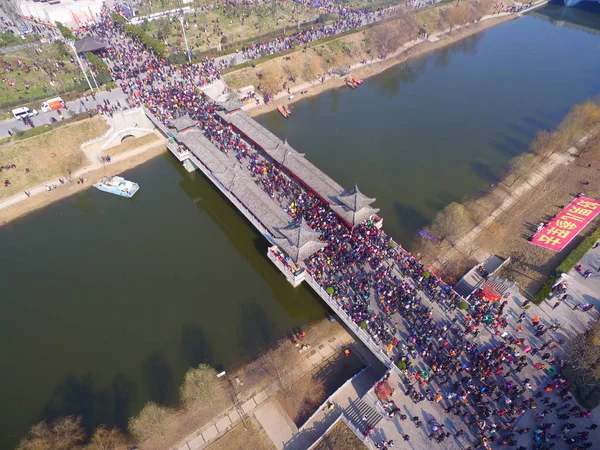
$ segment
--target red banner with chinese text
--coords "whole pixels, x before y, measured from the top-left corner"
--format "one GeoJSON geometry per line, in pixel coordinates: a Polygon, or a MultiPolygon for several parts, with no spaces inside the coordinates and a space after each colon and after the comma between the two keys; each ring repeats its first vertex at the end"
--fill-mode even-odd
{"type": "Polygon", "coordinates": [[[535,245],[559,252],[600,213],[600,201],[584,197],[579,197],[574,200],[564,209],[551,220],[547,225],[534,235],[531,242],[535,245]]]}

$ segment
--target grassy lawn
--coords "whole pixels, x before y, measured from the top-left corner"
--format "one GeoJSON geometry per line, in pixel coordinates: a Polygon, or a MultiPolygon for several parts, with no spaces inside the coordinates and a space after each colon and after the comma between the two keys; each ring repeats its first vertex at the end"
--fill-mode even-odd
{"type": "Polygon", "coordinates": [[[71,56],[63,44],[47,44],[39,47],[29,48],[0,56],[0,69],[3,73],[0,85],[0,108],[16,107],[28,102],[58,95],[73,89],[81,84],[81,73],[75,62],[71,60],[71,56]]]}
{"type": "Polygon", "coordinates": [[[273,447],[266,436],[262,433],[257,424],[254,424],[252,420],[246,419],[248,430],[245,430],[241,421],[232,429],[208,447],[208,450],[246,450],[250,449],[255,450],[271,450],[273,447]]]}
{"type": "Polygon", "coordinates": [[[363,443],[345,423],[340,421],[330,430],[314,449],[315,450],[359,450],[367,448],[363,443]]]}
{"type": "Polygon", "coordinates": [[[15,164],[16,168],[4,170],[0,176],[2,181],[9,180],[11,184],[7,187],[0,186],[0,201],[13,195],[43,184],[48,181],[60,177],[66,177],[68,170],[75,171],[87,165],[88,161],[80,146],[84,142],[101,135],[109,128],[101,117],[95,117],[68,125],[42,135],[20,141],[12,140],[11,142],[0,145],[0,166],[15,164]],[[25,172],[28,167],[29,173],[25,172]]]}
{"type": "Polygon", "coordinates": [[[10,32],[0,32],[0,47],[8,47],[20,45],[28,43],[37,40],[37,36],[34,34],[29,35],[24,39],[10,32]]]}

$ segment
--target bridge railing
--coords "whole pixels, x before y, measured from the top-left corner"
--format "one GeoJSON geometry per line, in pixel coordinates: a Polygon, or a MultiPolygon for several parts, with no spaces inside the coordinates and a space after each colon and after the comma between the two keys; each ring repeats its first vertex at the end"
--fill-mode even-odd
{"type": "Polygon", "coordinates": [[[397,367],[382,348],[375,342],[370,334],[358,326],[355,322],[351,320],[349,316],[345,310],[339,306],[338,302],[332,298],[312,276],[309,273],[305,273],[304,279],[337,315],[346,325],[385,366],[398,372],[401,373],[397,367]]]}

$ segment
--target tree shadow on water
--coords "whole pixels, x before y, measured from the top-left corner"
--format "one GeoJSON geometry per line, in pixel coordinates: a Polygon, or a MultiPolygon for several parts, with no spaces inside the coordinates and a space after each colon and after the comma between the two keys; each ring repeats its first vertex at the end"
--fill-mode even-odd
{"type": "Polygon", "coordinates": [[[240,344],[246,348],[250,354],[256,354],[275,342],[276,337],[274,333],[274,325],[267,316],[262,306],[255,303],[244,303],[241,308],[241,321],[238,327],[238,333],[240,344]]]}
{"type": "Polygon", "coordinates": [[[186,362],[190,367],[196,367],[203,363],[214,363],[214,352],[212,347],[209,343],[203,330],[196,324],[187,324],[182,327],[181,335],[183,356],[186,362]]]}
{"type": "Polygon", "coordinates": [[[144,362],[142,366],[142,374],[148,390],[149,396],[151,400],[160,404],[174,404],[177,400],[177,395],[174,383],[173,371],[168,366],[163,356],[158,351],[154,351],[144,362]]]}
{"type": "Polygon", "coordinates": [[[129,417],[133,412],[131,407],[134,402],[136,391],[136,386],[135,382],[122,373],[115,374],[109,388],[103,388],[97,385],[92,374],[88,372],[80,375],[72,373],[65,375],[55,388],[49,400],[44,407],[39,420],[44,420],[50,422],[60,417],[72,415],[78,415],[82,417],[83,425],[87,432],[91,434],[95,428],[101,424],[105,424],[109,426],[116,426],[125,429],[129,417]]]}

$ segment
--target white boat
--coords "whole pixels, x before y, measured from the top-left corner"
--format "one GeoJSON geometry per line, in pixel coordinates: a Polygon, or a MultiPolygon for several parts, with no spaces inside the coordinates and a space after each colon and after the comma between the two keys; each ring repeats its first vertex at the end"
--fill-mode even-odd
{"type": "Polygon", "coordinates": [[[139,190],[139,186],[137,183],[126,180],[124,178],[117,176],[111,177],[106,177],[102,179],[97,183],[93,185],[93,186],[102,191],[128,198],[130,198],[139,190]]]}

